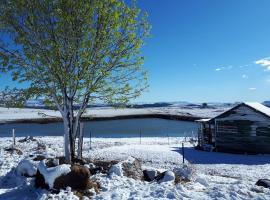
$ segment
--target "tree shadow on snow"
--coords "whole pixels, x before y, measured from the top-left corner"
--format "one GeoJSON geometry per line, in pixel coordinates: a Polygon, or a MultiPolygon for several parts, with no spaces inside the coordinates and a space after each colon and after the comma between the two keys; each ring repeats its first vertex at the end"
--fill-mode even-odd
{"type": "MultiPolygon", "coordinates": [[[[235,154],[216,152],[210,152],[194,149],[196,148],[190,147],[184,147],[184,151],[185,159],[189,162],[195,164],[236,164],[251,165],[255,165],[270,164],[270,155],[255,155],[235,154]]],[[[182,155],[182,148],[180,147],[173,147],[173,151],[174,151],[182,155]]]]}
{"type": "Polygon", "coordinates": [[[20,187],[14,188],[6,191],[5,193],[1,194],[0,195],[0,200],[16,200],[20,199],[21,200],[35,200],[42,196],[41,195],[39,192],[37,192],[35,188],[31,186],[22,186],[20,187]]]}
{"type": "Polygon", "coordinates": [[[41,190],[35,188],[33,184],[33,180],[28,180],[27,182],[27,178],[22,176],[17,175],[14,169],[11,169],[5,176],[1,176],[0,179],[0,190],[1,188],[0,200],[16,200],[20,199],[25,200],[23,199],[32,200],[38,199],[43,193],[41,190]]]}
{"type": "Polygon", "coordinates": [[[13,167],[13,169],[11,169],[8,173],[3,176],[0,177],[0,188],[3,189],[9,189],[22,186],[27,184],[27,178],[22,176],[18,176],[16,173],[16,171],[13,167]]]}

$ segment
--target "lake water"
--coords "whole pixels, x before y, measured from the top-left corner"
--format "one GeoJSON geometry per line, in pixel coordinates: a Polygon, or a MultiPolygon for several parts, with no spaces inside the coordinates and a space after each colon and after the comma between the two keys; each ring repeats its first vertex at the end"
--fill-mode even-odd
{"type": "MultiPolygon", "coordinates": [[[[96,121],[92,121],[84,122],[84,133],[85,137],[89,137],[91,132],[92,137],[116,138],[127,137],[140,137],[140,131],[142,137],[165,137],[169,136],[172,137],[191,136],[197,133],[198,127],[197,123],[193,122],[160,119],[156,118],[145,118],[141,119],[126,119],[116,120],[96,121]]],[[[63,136],[63,124],[59,122],[55,123],[41,124],[30,123],[28,124],[19,123],[9,124],[0,124],[0,137],[4,137],[11,136],[12,129],[15,129],[16,136],[20,137],[31,136],[63,136]]]]}

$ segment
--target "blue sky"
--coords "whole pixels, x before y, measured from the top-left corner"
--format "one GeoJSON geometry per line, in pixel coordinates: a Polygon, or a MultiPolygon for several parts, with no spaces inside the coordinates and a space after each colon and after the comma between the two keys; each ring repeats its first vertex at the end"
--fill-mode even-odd
{"type": "MultiPolygon", "coordinates": [[[[149,20],[152,26],[151,37],[147,41],[143,49],[143,53],[146,59],[144,66],[149,72],[149,91],[145,93],[135,101],[142,102],[173,101],[210,102],[260,101],[270,100],[270,70],[267,69],[270,64],[270,39],[270,0],[264,0],[153,0],[138,0],[138,5],[143,11],[147,11],[149,15],[149,20]]],[[[12,83],[9,76],[5,75],[0,78],[0,86],[2,89],[5,85],[16,86],[16,83],[12,83]]]]}
{"type": "Polygon", "coordinates": [[[214,102],[219,101],[225,102],[244,101],[262,101],[270,99],[270,71],[267,71],[268,59],[260,60],[270,56],[270,1],[266,0],[226,0],[221,1],[211,0],[138,0],[138,4],[141,9],[148,12],[149,16],[149,20],[152,25],[152,37],[148,39],[143,51],[146,58],[145,68],[149,70],[149,92],[140,97],[137,101],[177,101],[182,100],[196,102],[210,101],[214,102]],[[261,60],[257,65],[255,62],[261,60]]]}

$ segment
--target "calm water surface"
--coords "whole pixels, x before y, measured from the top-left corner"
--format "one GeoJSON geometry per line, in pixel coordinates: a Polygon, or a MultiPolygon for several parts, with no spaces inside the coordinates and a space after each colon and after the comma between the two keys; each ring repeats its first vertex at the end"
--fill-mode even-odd
{"type": "MultiPolygon", "coordinates": [[[[84,133],[85,137],[89,137],[91,131],[92,137],[119,138],[124,137],[140,137],[140,131],[142,137],[165,137],[169,136],[171,137],[190,136],[194,135],[197,131],[198,127],[197,123],[193,122],[160,119],[154,118],[145,118],[143,119],[126,119],[116,120],[96,121],[92,121],[84,122],[84,133]]],[[[0,125],[0,137],[4,137],[11,136],[12,129],[14,128],[17,136],[23,137],[26,136],[63,136],[63,124],[59,122],[56,123],[40,124],[31,123],[27,124],[13,123],[15,124],[4,124],[0,125]]]]}

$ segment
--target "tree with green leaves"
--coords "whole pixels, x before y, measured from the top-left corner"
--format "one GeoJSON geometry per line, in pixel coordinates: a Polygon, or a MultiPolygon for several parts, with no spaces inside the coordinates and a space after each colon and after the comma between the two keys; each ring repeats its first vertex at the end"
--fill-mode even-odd
{"type": "Polygon", "coordinates": [[[67,162],[73,162],[76,157],[75,148],[75,142],[81,117],[85,111],[88,104],[97,101],[101,101],[112,104],[125,104],[131,99],[139,96],[147,87],[147,78],[146,71],[142,68],[143,58],[141,54],[141,48],[149,32],[149,24],[146,15],[137,8],[134,1],[128,3],[123,0],[39,0],[32,1],[24,0],[1,0],[0,5],[1,12],[0,19],[0,68],[2,72],[10,72],[14,80],[20,83],[25,82],[30,86],[23,89],[25,94],[34,98],[41,97],[59,110],[62,116],[64,125],[65,157],[67,162]],[[75,104],[79,105],[79,109],[74,109],[75,104]]]}

